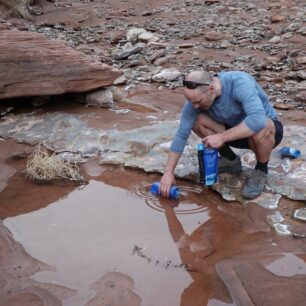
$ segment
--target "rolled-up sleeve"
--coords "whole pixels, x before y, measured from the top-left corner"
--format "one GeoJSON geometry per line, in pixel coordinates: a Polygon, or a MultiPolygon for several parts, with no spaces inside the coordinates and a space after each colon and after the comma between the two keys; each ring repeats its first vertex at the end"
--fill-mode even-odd
{"type": "Polygon", "coordinates": [[[174,138],[171,144],[170,149],[171,152],[182,153],[192,130],[192,128],[197,118],[198,113],[193,107],[191,102],[187,101],[184,105],[182,109],[179,126],[177,130],[174,138]]]}
{"type": "Polygon", "coordinates": [[[245,77],[241,77],[235,81],[234,92],[234,96],[236,100],[241,104],[246,114],[246,116],[243,121],[247,127],[251,130],[256,133],[263,129],[266,125],[267,121],[267,116],[262,102],[257,91],[256,86],[255,80],[244,76],[245,77]]]}

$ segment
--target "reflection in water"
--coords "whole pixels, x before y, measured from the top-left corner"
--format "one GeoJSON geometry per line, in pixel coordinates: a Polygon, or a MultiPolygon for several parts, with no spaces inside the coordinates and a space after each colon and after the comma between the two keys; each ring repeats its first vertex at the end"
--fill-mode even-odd
{"type": "MultiPolygon", "coordinates": [[[[194,193],[199,194],[203,192],[202,188],[198,187],[178,186],[181,191],[179,200],[170,200],[173,202],[180,203],[179,207],[175,207],[174,210],[176,214],[192,214],[201,213],[207,210],[206,206],[199,205],[192,203],[187,203],[190,193],[194,193]]],[[[128,188],[128,192],[132,195],[135,195],[145,200],[145,203],[151,208],[160,212],[165,212],[165,210],[161,204],[160,205],[159,196],[153,195],[150,191],[151,185],[132,185],[128,188]]]]}
{"type": "Polygon", "coordinates": [[[91,285],[109,272],[119,272],[132,278],[135,283],[134,293],[140,297],[142,305],[155,306],[155,296],[159,297],[159,306],[175,306],[179,305],[180,294],[190,282],[190,277],[184,269],[165,269],[160,266],[151,265],[137,256],[132,256],[133,245],[147,246],[146,250],[154,257],[158,257],[161,263],[165,257],[170,258],[175,262],[180,262],[176,247],[169,234],[168,228],[162,214],[156,213],[145,205],[143,199],[127,197],[126,190],[110,186],[92,179],[88,185],[74,191],[65,198],[34,212],[5,219],[4,223],[13,234],[15,239],[20,242],[31,256],[54,267],[54,271],[39,271],[33,277],[37,282],[56,283],[76,291],[76,295],[63,301],[63,306],[83,306],[97,295],[91,285]],[[164,283],[171,284],[165,287],[164,283]]]}
{"type": "Polygon", "coordinates": [[[284,253],[282,257],[276,260],[265,267],[268,270],[277,275],[282,276],[286,276],[303,275],[301,274],[306,275],[306,265],[305,261],[293,254],[288,253],[284,253]]]}
{"type": "MultiPolygon", "coordinates": [[[[216,288],[222,288],[221,282],[211,268],[206,263],[206,258],[214,252],[215,248],[206,233],[210,226],[206,223],[211,218],[204,214],[207,213],[209,204],[201,205],[197,203],[199,199],[197,198],[196,202],[192,202],[193,195],[203,194],[203,188],[195,187],[178,186],[181,190],[181,197],[177,200],[171,200],[150,194],[150,185],[134,185],[129,187],[129,192],[145,199],[145,203],[151,208],[165,214],[166,219],[171,236],[178,249],[181,261],[180,265],[173,263],[170,259],[162,266],[166,269],[170,268],[184,268],[191,276],[192,282],[182,291],[180,305],[185,306],[194,305],[192,306],[214,305],[230,305],[218,300],[209,298],[224,295],[216,288]],[[198,214],[202,212],[201,216],[206,222],[198,222],[189,233],[185,230],[186,224],[186,219],[179,219],[179,216],[184,215],[198,214]]],[[[159,261],[151,258],[146,254],[144,249],[135,246],[137,255],[144,258],[149,262],[158,265],[159,261]]]]}
{"type": "MultiPolygon", "coordinates": [[[[206,189],[181,187],[183,193],[178,201],[151,196],[147,180],[143,186],[131,186],[128,197],[126,189],[111,186],[92,179],[89,184],[73,191],[66,197],[40,210],[5,219],[4,224],[12,233],[15,240],[21,243],[29,255],[53,267],[53,271],[39,271],[31,278],[35,281],[56,284],[75,290],[76,294],[69,298],[62,298],[63,306],[83,306],[87,303],[99,303],[106,296],[102,293],[110,277],[118,287],[123,282],[132,305],[137,304],[141,298],[141,305],[150,306],[205,306],[230,305],[231,301],[224,284],[215,272],[215,265],[229,257],[239,261],[243,256],[248,258],[266,254],[279,254],[286,253],[285,248],[290,246],[288,238],[283,236],[271,238],[271,233],[247,234],[237,220],[218,210],[218,205],[228,205],[206,189]],[[142,252],[147,258],[132,255],[134,246],[140,247],[142,252]],[[284,243],[277,245],[281,238],[284,243]]],[[[258,288],[261,282],[253,282],[251,278],[258,270],[258,279],[272,273],[266,270],[250,266],[250,273],[243,274],[243,284],[250,279],[253,287],[258,288]]],[[[231,267],[225,266],[221,274],[229,277],[226,287],[233,282],[231,267]]],[[[270,282],[282,280],[279,276],[274,275],[270,282]]],[[[302,281],[292,282],[290,291],[296,284],[300,285],[302,281]]],[[[281,291],[287,288],[288,278],[281,291]]],[[[130,306],[120,300],[121,305],[130,306]]],[[[274,289],[274,296],[280,291],[274,289]]],[[[296,248],[296,240],[292,245],[296,248]]]]}
{"type": "Polygon", "coordinates": [[[211,299],[210,301],[209,299],[207,306],[236,306],[236,304],[232,303],[226,303],[215,299],[211,299]]]}
{"type": "Polygon", "coordinates": [[[109,306],[107,305],[116,306],[141,306],[141,300],[138,295],[133,292],[134,288],[134,280],[127,275],[117,272],[109,272],[94,283],[90,288],[96,292],[95,297],[90,300],[85,306],[109,306]]]}
{"type": "Polygon", "coordinates": [[[206,273],[203,265],[205,258],[214,252],[214,248],[209,238],[205,234],[204,227],[205,229],[205,223],[198,228],[194,230],[194,232],[189,235],[185,232],[183,227],[176,215],[173,206],[164,201],[160,201],[163,206],[170,233],[171,233],[172,237],[178,248],[182,263],[187,267],[187,270],[193,280],[191,284],[182,291],[180,306],[189,306],[192,299],[192,306],[198,306],[207,305],[212,290],[207,290],[216,281],[213,273],[206,273]]]}

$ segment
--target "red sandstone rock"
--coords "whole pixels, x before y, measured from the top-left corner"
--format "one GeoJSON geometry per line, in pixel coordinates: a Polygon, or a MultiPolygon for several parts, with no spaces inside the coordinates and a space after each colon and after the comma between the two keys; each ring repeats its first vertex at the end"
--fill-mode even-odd
{"type": "Polygon", "coordinates": [[[0,33],[0,99],[6,98],[26,96],[52,95],[70,92],[82,92],[112,85],[114,80],[120,75],[120,71],[99,62],[81,53],[59,41],[49,39],[41,34],[29,32],[2,30],[0,33]]]}
{"type": "Polygon", "coordinates": [[[284,16],[278,15],[273,15],[271,18],[271,22],[274,23],[283,21],[285,18],[284,16]]]}
{"type": "Polygon", "coordinates": [[[274,108],[284,110],[294,109],[296,106],[292,104],[277,102],[279,103],[276,103],[274,104],[274,108]]]}

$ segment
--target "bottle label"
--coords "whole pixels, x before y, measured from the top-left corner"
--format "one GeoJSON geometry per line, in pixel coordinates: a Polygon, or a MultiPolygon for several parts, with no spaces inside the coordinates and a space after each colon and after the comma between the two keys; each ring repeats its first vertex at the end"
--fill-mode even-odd
{"type": "Polygon", "coordinates": [[[214,184],[217,180],[218,170],[218,153],[217,149],[209,148],[207,148],[203,145],[201,144],[197,146],[198,152],[199,169],[200,173],[200,182],[206,186],[210,186],[214,184]]]}

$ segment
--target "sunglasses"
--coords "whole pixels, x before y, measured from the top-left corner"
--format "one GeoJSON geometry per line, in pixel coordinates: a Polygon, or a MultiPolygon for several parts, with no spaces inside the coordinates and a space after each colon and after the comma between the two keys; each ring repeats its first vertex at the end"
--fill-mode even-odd
{"type": "Polygon", "coordinates": [[[183,87],[185,87],[189,89],[196,89],[197,87],[206,85],[207,86],[211,84],[209,83],[200,83],[192,81],[189,81],[184,79],[183,82],[183,87]]]}

